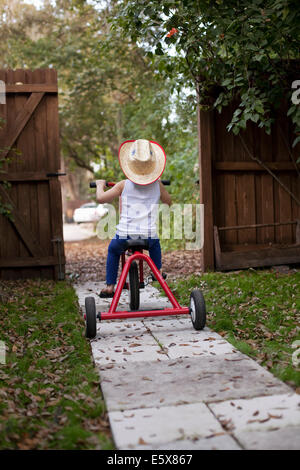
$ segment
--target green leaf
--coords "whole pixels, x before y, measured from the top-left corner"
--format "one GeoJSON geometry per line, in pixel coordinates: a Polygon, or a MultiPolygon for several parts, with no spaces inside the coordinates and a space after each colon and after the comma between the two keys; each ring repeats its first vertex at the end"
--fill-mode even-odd
{"type": "Polygon", "coordinates": [[[220,84],[223,86],[227,86],[232,83],[232,79],[231,78],[227,78],[220,84]]]}
{"type": "Polygon", "coordinates": [[[300,136],[298,136],[293,142],[292,147],[294,148],[300,141],[300,136]]]}
{"type": "Polygon", "coordinates": [[[259,118],[259,114],[255,114],[251,116],[251,120],[256,123],[258,122],[259,118]]]}
{"type": "Polygon", "coordinates": [[[259,100],[259,102],[256,102],[254,106],[256,111],[258,112],[256,113],[262,114],[264,113],[264,109],[262,104],[259,100]]]}
{"type": "Polygon", "coordinates": [[[294,106],[293,104],[289,109],[287,113],[287,116],[289,116],[293,113],[295,112],[296,108],[295,104],[294,106]]]}
{"type": "Polygon", "coordinates": [[[157,45],[155,50],[155,54],[160,56],[164,54],[161,43],[157,43],[159,44],[157,45]]]}

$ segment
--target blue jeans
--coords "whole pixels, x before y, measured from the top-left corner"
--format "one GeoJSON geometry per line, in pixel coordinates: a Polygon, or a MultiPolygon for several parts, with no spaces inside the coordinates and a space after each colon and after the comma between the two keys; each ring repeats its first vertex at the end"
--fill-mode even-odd
{"type": "MultiPolygon", "coordinates": [[[[117,233],[111,241],[108,249],[108,253],[106,265],[106,281],[107,285],[112,285],[116,284],[118,272],[119,262],[120,256],[123,251],[125,246],[126,240],[130,239],[130,235],[126,238],[120,238],[117,233]]],[[[160,242],[158,238],[152,238],[148,237],[149,247],[149,254],[158,269],[161,269],[161,251],[160,242]]]]}

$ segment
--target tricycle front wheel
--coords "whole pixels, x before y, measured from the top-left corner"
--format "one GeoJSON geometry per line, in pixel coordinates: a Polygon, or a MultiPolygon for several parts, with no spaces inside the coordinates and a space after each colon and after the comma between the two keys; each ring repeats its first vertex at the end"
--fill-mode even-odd
{"type": "Polygon", "coordinates": [[[134,311],[139,309],[140,300],[139,285],[139,277],[138,266],[135,260],[131,264],[129,271],[129,299],[130,311],[134,311]]]}
{"type": "Polygon", "coordinates": [[[190,307],[189,305],[190,310],[191,318],[194,329],[198,330],[202,330],[205,326],[206,322],[206,307],[204,297],[202,293],[199,289],[194,289],[191,294],[190,297],[190,307]]]}

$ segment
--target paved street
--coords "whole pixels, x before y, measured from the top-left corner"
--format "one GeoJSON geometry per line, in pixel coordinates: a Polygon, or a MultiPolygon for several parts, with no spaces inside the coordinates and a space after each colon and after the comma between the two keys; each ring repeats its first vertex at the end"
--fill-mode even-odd
{"type": "Polygon", "coordinates": [[[71,224],[65,224],[63,225],[63,229],[64,241],[67,242],[74,242],[83,240],[88,239],[94,236],[95,236],[94,230],[94,226],[92,223],[88,223],[78,224],[73,223],[71,224]]]}

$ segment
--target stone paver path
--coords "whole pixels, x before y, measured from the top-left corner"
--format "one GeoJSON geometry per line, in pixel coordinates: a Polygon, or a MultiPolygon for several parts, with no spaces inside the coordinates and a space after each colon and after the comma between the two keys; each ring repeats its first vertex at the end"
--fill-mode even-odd
{"type": "MultiPolygon", "coordinates": [[[[194,331],[190,318],[183,316],[106,321],[98,324],[96,337],[91,343],[94,360],[99,370],[101,386],[108,412],[115,444],[118,449],[166,449],[181,450],[204,449],[300,449],[300,396],[251,359],[238,351],[221,336],[207,328],[201,331],[194,331]]],[[[88,282],[75,287],[83,313],[85,296],[95,296],[98,311],[108,311],[111,299],[101,299],[96,295],[104,284],[88,282]]],[[[170,307],[168,299],[159,296],[159,291],[148,285],[141,293],[141,309],[170,307]]],[[[128,309],[128,295],[125,290],[121,296],[119,309],[128,309]]]]}

